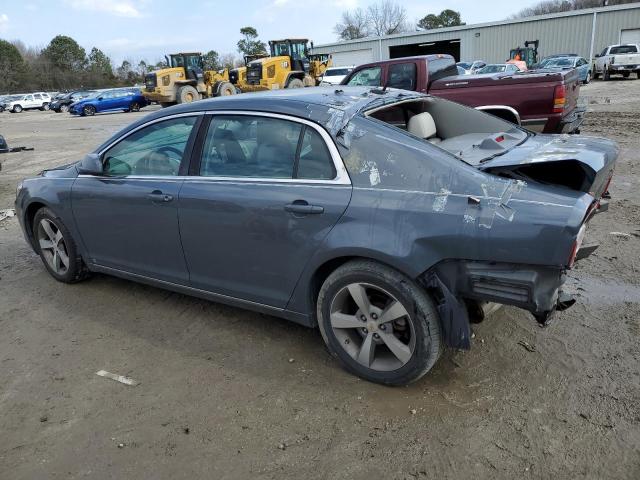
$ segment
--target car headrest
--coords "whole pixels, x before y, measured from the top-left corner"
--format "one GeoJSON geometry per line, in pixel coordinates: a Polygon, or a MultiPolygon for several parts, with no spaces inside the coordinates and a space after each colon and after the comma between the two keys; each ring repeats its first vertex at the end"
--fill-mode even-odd
{"type": "Polygon", "coordinates": [[[424,139],[428,139],[435,136],[437,131],[435,123],[432,116],[427,112],[417,114],[410,118],[407,128],[410,133],[424,139]]]}

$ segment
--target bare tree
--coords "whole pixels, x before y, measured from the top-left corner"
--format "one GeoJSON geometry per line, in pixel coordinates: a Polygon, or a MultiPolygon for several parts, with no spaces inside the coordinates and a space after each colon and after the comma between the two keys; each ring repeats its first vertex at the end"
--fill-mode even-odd
{"type": "Polygon", "coordinates": [[[334,27],[334,31],[341,40],[349,40],[371,36],[382,36],[406,32],[411,30],[407,17],[405,8],[390,0],[383,0],[378,3],[370,5],[366,10],[359,8],[352,11],[345,11],[342,15],[341,21],[334,27]]]}
{"type": "Polygon", "coordinates": [[[371,32],[376,36],[382,36],[405,32],[409,30],[405,8],[389,0],[384,0],[378,3],[370,5],[367,10],[367,15],[371,32]]]}
{"type": "Polygon", "coordinates": [[[334,32],[343,40],[352,40],[369,36],[369,23],[367,13],[362,8],[358,8],[352,11],[347,11],[343,12],[341,20],[334,28],[334,32]]]}

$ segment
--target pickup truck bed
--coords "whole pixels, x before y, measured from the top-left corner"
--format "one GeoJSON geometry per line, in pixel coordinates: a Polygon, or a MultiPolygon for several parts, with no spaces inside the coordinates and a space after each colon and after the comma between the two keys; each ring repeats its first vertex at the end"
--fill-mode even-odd
{"type": "Polygon", "coordinates": [[[515,74],[507,74],[503,73],[482,75],[468,75],[449,77],[434,81],[430,86],[429,93],[479,109],[491,111],[493,106],[509,107],[517,112],[520,124],[530,130],[546,133],[569,133],[575,131],[582,122],[583,110],[577,110],[577,101],[579,94],[579,77],[576,69],[556,72],[523,72],[515,74]],[[555,89],[563,86],[565,93],[565,103],[563,108],[554,109],[555,89]]]}

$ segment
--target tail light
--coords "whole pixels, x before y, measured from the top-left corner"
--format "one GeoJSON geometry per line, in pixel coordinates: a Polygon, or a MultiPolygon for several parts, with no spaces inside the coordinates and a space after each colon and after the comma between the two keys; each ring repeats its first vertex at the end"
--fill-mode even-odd
{"type": "Polygon", "coordinates": [[[564,84],[555,87],[554,92],[554,100],[553,113],[563,113],[566,103],[566,88],[564,84]]]}

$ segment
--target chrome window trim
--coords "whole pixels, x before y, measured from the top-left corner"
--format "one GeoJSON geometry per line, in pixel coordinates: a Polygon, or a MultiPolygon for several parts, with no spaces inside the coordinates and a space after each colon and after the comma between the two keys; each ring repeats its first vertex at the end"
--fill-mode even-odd
{"type": "Polygon", "coordinates": [[[302,118],[279,113],[261,112],[245,110],[213,110],[205,112],[205,114],[214,116],[223,115],[255,116],[285,120],[300,123],[312,128],[321,136],[330,153],[336,172],[336,176],[332,179],[288,179],[265,177],[235,177],[194,175],[190,178],[207,178],[219,180],[225,180],[240,181],[246,179],[249,181],[257,181],[264,180],[268,182],[297,183],[307,183],[311,184],[316,183],[332,184],[351,185],[351,181],[334,141],[325,129],[316,123],[302,118]]]}
{"type": "Polygon", "coordinates": [[[245,110],[212,110],[208,111],[199,111],[180,113],[154,119],[138,126],[112,142],[97,153],[101,157],[111,148],[134,133],[146,127],[162,121],[188,116],[209,115],[234,115],[257,116],[281,119],[301,123],[314,129],[323,138],[331,156],[336,172],[336,177],[332,179],[304,179],[257,177],[237,177],[192,175],[188,176],[138,176],[134,175],[113,177],[80,174],[77,178],[102,178],[148,180],[181,180],[190,180],[218,182],[251,183],[267,183],[284,184],[291,183],[300,184],[351,185],[352,183],[335,143],[326,130],[319,125],[311,121],[297,117],[283,114],[245,110]]]}

